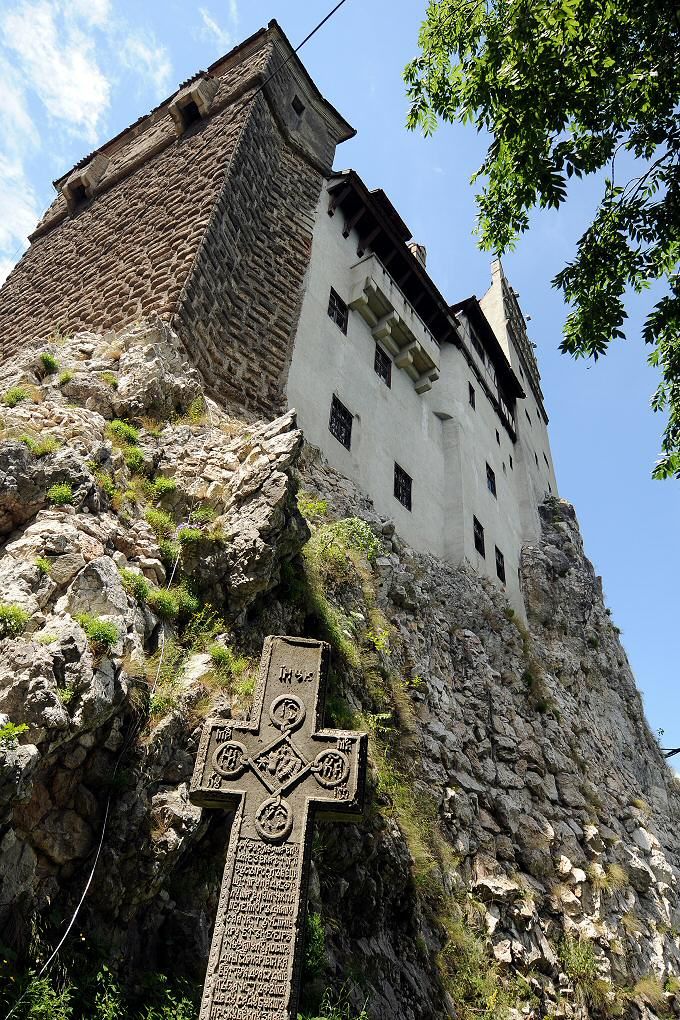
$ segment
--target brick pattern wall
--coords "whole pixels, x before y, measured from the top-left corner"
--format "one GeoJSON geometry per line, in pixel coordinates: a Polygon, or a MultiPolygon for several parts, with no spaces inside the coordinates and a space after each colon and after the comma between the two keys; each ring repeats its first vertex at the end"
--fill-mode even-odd
{"type": "Polygon", "coordinates": [[[310,256],[315,211],[322,185],[322,174],[288,147],[278,128],[266,99],[260,94],[239,143],[226,186],[220,196],[179,310],[177,326],[181,335],[187,336],[191,355],[205,379],[212,396],[234,405],[267,414],[282,407],[284,379],[300,312],[304,277],[310,256]]]}
{"type": "MultiPolygon", "coordinates": [[[[170,115],[163,110],[133,131],[112,154],[104,179],[132,170],[74,216],[65,218],[35,239],[0,291],[0,355],[6,359],[31,338],[46,335],[58,328],[67,333],[86,328],[101,329],[118,327],[152,312],[168,317],[172,314],[221,190],[229,161],[248,115],[248,107],[233,117],[234,105],[203,122],[182,138],[176,140],[170,115]],[[143,155],[165,141],[167,146],[148,159],[143,155]]],[[[226,76],[219,87],[222,94],[233,91],[237,84],[266,65],[270,45],[253,54],[226,76]]],[[[43,219],[43,226],[63,215],[65,200],[59,195],[43,219]]]]}
{"type": "Polygon", "coordinates": [[[316,105],[292,61],[260,93],[242,91],[255,73],[267,79],[286,57],[277,39],[266,32],[255,46],[247,47],[240,63],[221,72],[215,108],[240,89],[240,97],[176,140],[167,107],[156,112],[103,149],[110,160],[102,181],[107,188],[74,217],[63,218],[66,204],[60,195],[42,221],[43,235],[36,238],[0,293],[0,354],[7,359],[22,343],[57,330],[117,328],[154,312],[173,322],[212,395],[223,403],[268,416],[281,408],[286,375],[300,311],[305,274],[310,259],[314,219],[325,170],[331,167],[339,128],[316,105]],[[292,99],[301,91],[307,107],[303,118],[293,112],[292,99]]]}

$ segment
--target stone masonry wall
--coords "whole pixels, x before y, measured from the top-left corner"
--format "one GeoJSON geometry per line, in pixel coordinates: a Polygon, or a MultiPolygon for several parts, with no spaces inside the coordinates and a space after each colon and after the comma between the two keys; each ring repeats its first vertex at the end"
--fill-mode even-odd
{"type": "Polygon", "coordinates": [[[322,174],[284,141],[268,102],[260,95],[238,145],[229,179],[220,196],[174,323],[180,334],[191,336],[190,354],[206,380],[212,397],[234,403],[237,407],[267,413],[280,407],[284,375],[299,316],[303,282],[311,251],[314,214],[322,184],[322,174]]]}
{"type": "MultiPolygon", "coordinates": [[[[34,241],[0,291],[0,331],[3,361],[12,355],[25,340],[55,331],[72,332],[84,328],[113,328],[154,312],[167,316],[175,307],[221,186],[227,166],[249,111],[242,109],[234,119],[232,108],[228,107],[173,142],[173,122],[166,109],[161,119],[155,117],[111,156],[108,173],[124,171],[126,162],[139,157],[146,147],[155,147],[167,139],[171,144],[150,158],[76,214],[67,217],[34,241]]],[[[221,93],[233,91],[238,81],[259,71],[264,56],[261,51],[248,58],[221,81],[221,93]]],[[[63,216],[66,201],[58,196],[42,223],[63,216]]]]}
{"type": "Polygon", "coordinates": [[[216,399],[268,414],[280,407],[285,373],[298,320],[305,272],[310,258],[314,213],[322,182],[322,168],[331,168],[340,123],[311,97],[310,85],[294,61],[266,87],[268,98],[254,90],[282,64],[288,51],[276,29],[249,40],[217,73],[220,84],[212,106],[218,111],[175,140],[173,123],[166,104],[102,148],[109,161],[92,202],[72,216],[67,213],[65,198],[60,194],[45,215],[32,244],[0,292],[0,355],[4,361],[17,352],[20,342],[36,337],[87,329],[118,328],[154,313],[172,321],[216,399]],[[291,99],[298,91],[305,97],[305,117],[292,114],[291,99]]]}

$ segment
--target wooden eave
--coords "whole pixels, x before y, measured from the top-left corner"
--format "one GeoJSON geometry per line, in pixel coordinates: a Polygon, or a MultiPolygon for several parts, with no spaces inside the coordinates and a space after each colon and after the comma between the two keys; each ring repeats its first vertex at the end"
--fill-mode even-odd
{"type": "Polygon", "coordinates": [[[460,311],[468,317],[484,349],[496,372],[497,377],[501,386],[506,393],[516,399],[522,399],[526,397],[525,392],[482,309],[477,298],[473,296],[451,305],[451,313],[455,314],[460,311]]]}
{"type": "Polygon", "coordinates": [[[423,265],[407,246],[412,234],[381,188],[371,192],[352,169],[332,175],[328,188],[329,197],[328,214],[332,216],[340,212],[344,220],[344,230],[354,225],[359,235],[357,258],[363,258],[368,248],[379,258],[410,303],[418,309],[418,314],[428,327],[438,343],[449,342],[461,346],[455,317],[446,301],[432,281],[423,265]]]}

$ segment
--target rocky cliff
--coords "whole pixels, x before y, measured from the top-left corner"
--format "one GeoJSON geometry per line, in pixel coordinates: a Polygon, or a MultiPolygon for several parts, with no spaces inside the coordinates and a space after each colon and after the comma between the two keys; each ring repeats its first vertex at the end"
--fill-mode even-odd
{"type": "MultiPolygon", "coordinates": [[[[680,1017],[680,905],[678,899],[680,789],[645,722],[639,695],[568,503],[550,499],[541,508],[543,539],[523,552],[522,581],[528,617],[516,617],[498,588],[470,572],[412,552],[351,486],[304,446],[292,413],[271,423],[236,420],[203,396],[198,378],[168,327],[152,320],[116,334],[48,338],[3,367],[0,377],[3,406],[0,442],[0,941],[4,949],[2,1001],[8,1006],[29,987],[14,1016],[32,1016],[30,976],[69,932],[47,974],[53,989],[73,988],[70,1016],[95,1016],[95,1008],[77,1007],[88,969],[100,967],[96,1016],[128,1017],[125,999],[140,999],[148,972],[200,983],[205,966],[229,823],[219,812],[202,812],[190,804],[186,792],[203,718],[245,712],[264,634],[297,633],[329,639],[334,649],[329,723],[363,725],[371,734],[368,807],[361,826],[317,825],[309,913],[305,998],[310,1014],[380,1019],[680,1017]],[[101,973],[112,1010],[103,1012],[101,973]]],[[[192,1016],[189,996],[167,1016],[192,1016]]]]}

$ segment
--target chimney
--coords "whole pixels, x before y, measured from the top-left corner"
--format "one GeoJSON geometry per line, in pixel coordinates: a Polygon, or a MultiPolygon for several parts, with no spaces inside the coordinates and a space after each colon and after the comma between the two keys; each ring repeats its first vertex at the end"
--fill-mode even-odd
{"type": "Polygon", "coordinates": [[[426,260],[427,254],[426,247],[414,241],[410,241],[407,245],[412,253],[419,261],[424,268],[426,265],[426,260]]]}

